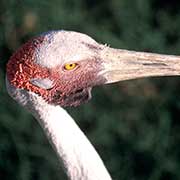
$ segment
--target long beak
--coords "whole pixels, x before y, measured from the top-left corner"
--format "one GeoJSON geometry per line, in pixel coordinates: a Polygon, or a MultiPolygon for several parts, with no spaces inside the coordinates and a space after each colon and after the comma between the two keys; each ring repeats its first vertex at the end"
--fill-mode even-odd
{"type": "Polygon", "coordinates": [[[99,73],[102,75],[106,78],[107,82],[105,83],[111,83],[126,80],[140,78],[146,77],[161,76],[173,76],[180,75],[180,56],[166,55],[157,54],[141,52],[132,51],[117,49],[107,47],[102,50],[101,55],[100,55],[103,63],[102,63],[104,67],[102,71],[99,73]]]}

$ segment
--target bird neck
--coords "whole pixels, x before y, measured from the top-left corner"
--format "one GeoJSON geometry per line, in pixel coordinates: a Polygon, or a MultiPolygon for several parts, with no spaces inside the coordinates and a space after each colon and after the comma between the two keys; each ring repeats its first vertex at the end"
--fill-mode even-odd
{"type": "Polygon", "coordinates": [[[31,107],[30,111],[34,114],[43,128],[47,136],[54,148],[58,156],[61,161],[68,176],[70,180],[110,180],[111,178],[103,163],[98,154],[94,148],[84,134],[77,125],[68,113],[62,108],[58,106],[54,106],[46,103],[42,98],[34,94],[31,100],[31,107]]]}
{"type": "Polygon", "coordinates": [[[30,111],[40,123],[57,154],[62,163],[65,170],[70,180],[112,180],[102,161],[98,154],[94,148],[84,134],[80,129],[75,122],[71,117],[64,109],[59,106],[54,106],[49,104],[40,96],[32,92],[21,89],[16,88],[10,84],[6,77],[6,84],[8,92],[12,98],[16,100],[20,104],[30,111]]]}

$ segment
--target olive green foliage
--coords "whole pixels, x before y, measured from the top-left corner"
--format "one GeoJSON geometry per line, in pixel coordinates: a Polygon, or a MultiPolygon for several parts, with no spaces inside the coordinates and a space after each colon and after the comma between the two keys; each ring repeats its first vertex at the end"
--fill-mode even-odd
{"type": "MultiPolygon", "coordinates": [[[[0,3],[0,179],[5,180],[50,180],[67,179],[60,167],[55,154],[47,140],[44,133],[34,118],[25,110],[14,102],[7,94],[4,81],[5,75],[5,66],[11,54],[21,45],[31,37],[45,31],[56,29],[61,29],[79,31],[88,34],[94,38],[99,42],[106,43],[113,47],[170,54],[180,54],[180,1],[172,0],[111,0],[107,1],[93,0],[54,0],[50,1],[46,0],[41,1],[31,0],[1,0],[0,3]]],[[[67,109],[86,134],[98,151],[106,165],[114,180],[176,180],[180,179],[180,81],[178,77],[164,77],[160,78],[151,78],[122,82],[117,84],[94,88],[93,98],[89,103],[76,108],[69,108],[67,109]]]]}

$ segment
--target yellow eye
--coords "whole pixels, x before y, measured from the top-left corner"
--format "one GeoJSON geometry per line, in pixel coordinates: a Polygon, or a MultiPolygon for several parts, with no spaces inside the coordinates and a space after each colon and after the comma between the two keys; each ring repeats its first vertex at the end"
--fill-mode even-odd
{"type": "Polygon", "coordinates": [[[75,63],[68,63],[70,64],[65,64],[64,67],[65,70],[72,70],[76,68],[77,66],[77,64],[75,63]]]}

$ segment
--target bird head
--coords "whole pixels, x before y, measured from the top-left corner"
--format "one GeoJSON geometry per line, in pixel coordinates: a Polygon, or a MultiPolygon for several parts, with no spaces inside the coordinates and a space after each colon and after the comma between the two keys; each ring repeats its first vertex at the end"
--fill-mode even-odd
{"type": "Polygon", "coordinates": [[[34,38],[26,43],[12,55],[7,65],[7,80],[13,87],[35,93],[40,96],[46,101],[51,104],[63,106],[76,106],[91,99],[91,90],[93,86],[105,83],[105,78],[98,74],[102,69],[102,63],[100,59],[100,51],[106,47],[99,44],[94,40],[88,36],[77,32],[59,31],[51,31],[34,38]]]}
{"type": "Polygon", "coordinates": [[[51,32],[44,33],[30,40],[17,50],[11,57],[7,65],[7,83],[14,89],[8,92],[12,95],[14,90],[19,90],[26,92],[34,93],[37,95],[42,97],[47,103],[55,105],[66,106],[76,106],[87,101],[91,98],[91,90],[93,86],[119,81],[141,77],[156,76],[179,75],[180,64],[179,57],[173,56],[168,56],[148,53],[144,53],[114,49],[98,43],[90,37],[84,34],[70,31],[49,31],[51,32]]]}

